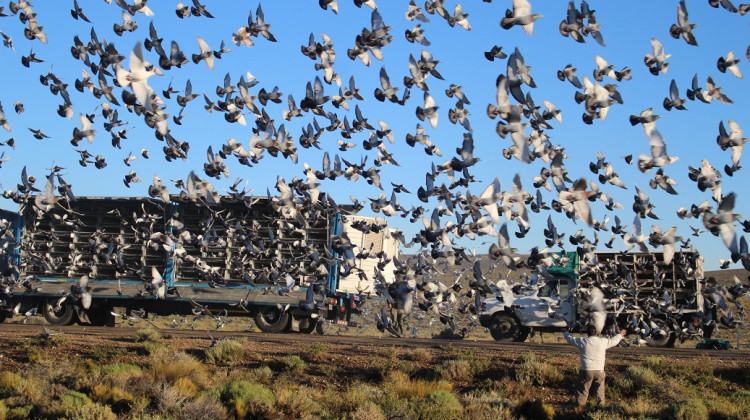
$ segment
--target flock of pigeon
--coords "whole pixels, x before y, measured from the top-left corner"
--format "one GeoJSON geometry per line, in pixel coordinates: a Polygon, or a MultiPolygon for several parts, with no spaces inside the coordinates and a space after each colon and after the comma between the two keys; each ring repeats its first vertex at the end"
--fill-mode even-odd
{"type": "MultiPolygon", "coordinates": [[[[131,165],[158,157],[149,151],[155,143],[170,166],[189,161],[190,142],[178,134],[194,113],[222,114],[220,124],[247,127],[248,144],[234,138],[206,146],[206,160],[201,167],[167,183],[156,173],[144,193],[168,203],[175,196],[209,207],[225,195],[251,206],[251,178],[236,178],[224,195],[209,180],[230,181],[230,165],[240,164],[237,172],[255,174],[270,160],[293,164],[299,174],[288,182],[274,172],[267,197],[286,223],[277,229],[305,230],[310,216],[335,203],[323,186],[335,183],[348,192],[366,183],[379,192],[377,198],[350,195],[352,205],[337,210],[352,215],[364,208],[399,225],[401,219],[423,226],[413,237],[397,236],[409,251],[398,260],[398,273],[408,280],[389,292],[386,286],[378,288],[389,301],[410,309],[410,298],[456,330],[451,310],[476,312],[485,289],[475,273],[472,292],[462,293],[433,279],[436,273],[478,258],[465,241],[488,239],[490,257],[512,270],[530,265],[511,243],[510,226],[517,225],[516,239],[538,235],[539,247],[530,251],[534,271],[558,264],[553,252],[574,248],[583,257],[600,248],[663,252],[666,263],[695,251],[689,238],[678,235],[677,226],[643,228],[644,219],[659,220],[647,191],[634,185],[633,216],[616,199],[615,187],[629,190],[614,168],[632,165],[649,178],[649,187],[675,197],[677,181],[667,173],[678,158],[668,153],[665,138],[657,127],[656,106],[629,117],[631,125],[641,125],[650,145],[650,154],[628,155],[617,164],[600,152],[589,167],[598,183],[566,164],[572,158],[564,146],[554,144],[549,131],[562,125],[564,111],[545,99],[539,107],[531,95],[537,85],[520,47],[487,46],[484,59],[505,64],[489,88],[496,95],[485,111],[500,145],[492,154],[475,155],[475,138],[487,138],[485,113],[470,114],[469,92],[456,80],[448,83],[441,72],[441,50],[427,37],[445,23],[450,31],[472,31],[467,8],[441,0],[399,4],[410,27],[401,38],[378,8],[395,8],[394,3],[354,0],[355,10],[346,10],[347,18],[367,16],[366,25],[348,39],[343,65],[332,38],[324,33],[300,41],[300,53],[311,61],[316,75],[309,80],[299,101],[286,89],[255,77],[249,70],[237,78],[230,69],[213,93],[188,78],[178,86],[172,83],[204,66],[214,72],[225,55],[243,54],[266,43],[278,43],[272,24],[284,16],[266,16],[260,3],[239,26],[211,30],[226,33],[217,50],[208,45],[207,35],[197,36],[197,50],[189,52],[159,32],[160,20],[216,19],[211,4],[177,4],[173,16],[156,16],[146,0],[104,0],[121,15],[106,35],[94,27],[82,6],[73,0],[70,25],[81,25],[68,47],[80,75],[74,80],[38,69],[46,61],[41,46],[49,42],[43,19],[69,19],[46,15],[28,0],[0,5],[0,26],[4,47],[3,69],[16,62],[38,74],[61,121],[78,119],[69,140],[78,159],[65,167],[54,165],[57,155],[42,158],[54,162],[44,178],[32,176],[24,165],[17,187],[3,190],[4,199],[32,204],[40,217],[76,199],[72,185],[62,177],[79,167],[106,170],[109,156],[87,150],[107,136],[115,153],[137,142],[141,153],[129,152],[122,160],[128,172],[121,179],[127,188],[142,181],[131,165]],[[421,50],[408,56],[408,72],[401,83],[390,77],[397,69],[381,66],[373,96],[360,89],[361,78],[340,76],[339,69],[375,68],[393,43],[411,43],[421,50]],[[532,178],[516,172],[509,189],[503,189],[498,177],[488,184],[472,174],[480,161],[499,161],[494,174],[506,163],[501,157],[534,169],[532,178]],[[417,131],[407,132],[378,118],[364,103],[373,100],[398,109],[399,120],[414,111],[417,131]],[[424,181],[380,176],[405,160],[428,163],[424,181]],[[452,146],[436,131],[447,123],[440,117],[444,94],[454,105],[447,111],[448,121],[463,133],[461,143],[452,146]],[[13,33],[19,28],[31,46],[27,56],[17,52],[13,33]],[[118,49],[110,39],[131,34],[138,37],[131,50],[118,49]],[[84,97],[99,102],[95,109],[81,109],[73,103],[84,97]],[[317,167],[303,160],[319,149],[323,162],[317,167]],[[601,206],[615,216],[596,218],[601,206]],[[470,192],[472,185],[481,184],[479,196],[470,192]],[[441,147],[456,154],[445,159],[441,147]],[[611,232],[609,240],[598,241],[605,232],[611,232]],[[578,232],[564,234],[562,225],[578,232]],[[634,217],[630,227],[620,222],[634,217]],[[423,159],[414,159],[413,147],[423,159]]],[[[612,110],[626,102],[620,86],[642,77],[666,79],[672,56],[656,36],[643,60],[649,74],[611,64],[597,53],[591,79],[571,64],[559,68],[556,75],[580,107],[565,114],[580,113],[583,125],[603,124],[612,110]]],[[[695,236],[708,234],[720,237],[727,250],[721,268],[738,263],[750,271],[750,253],[743,232],[750,232],[750,221],[735,213],[736,193],[722,190],[723,173],[705,159],[689,169],[688,177],[707,200],[699,204],[687,203],[676,212],[680,219],[696,218],[703,228],[691,227],[695,236]]],[[[607,24],[585,0],[559,5],[559,36],[571,39],[571,47],[591,41],[606,49],[607,24]]],[[[725,92],[711,75],[702,86],[697,73],[684,96],[675,79],[664,83],[663,111],[677,113],[698,102],[732,104],[732,96],[743,92],[725,92]]],[[[513,0],[497,15],[499,40],[506,31],[522,31],[532,37],[536,25],[557,25],[553,17],[534,13],[529,0],[513,0]]],[[[723,170],[727,177],[744,176],[740,162],[746,138],[737,120],[719,121],[715,147],[732,152],[723,170]]],[[[690,20],[685,0],[675,2],[676,12],[654,36],[668,35],[698,49],[701,28],[690,20]]],[[[330,261],[335,255],[354,255],[358,258],[384,258],[336,237],[332,249],[308,249],[305,258],[330,261]]],[[[15,122],[26,110],[22,98],[9,98],[0,91],[0,127],[20,138],[15,122]],[[15,115],[2,107],[14,101],[15,115]]],[[[717,71],[742,79],[742,53],[718,56],[717,71]]],[[[726,312],[724,319],[742,318],[731,314],[719,286],[707,287],[708,301],[726,312]]],[[[708,0],[709,6],[744,16],[750,6],[725,0],[708,0]]],[[[1,143],[0,165],[10,159],[19,142],[12,137],[1,143]]],[[[339,15],[338,0],[319,0],[320,13],[339,15]]],[[[58,141],[38,128],[27,127],[36,141],[58,141]]],[[[606,271],[591,258],[582,258],[585,271],[606,271]]],[[[738,279],[731,296],[742,296],[749,288],[738,279]]],[[[388,313],[377,314],[380,326],[393,324],[388,313]]],[[[360,230],[382,229],[382,225],[359,224],[360,230]]],[[[75,211],[64,216],[69,223],[76,223],[75,211]]],[[[356,265],[346,261],[341,268],[356,271],[356,265]]],[[[421,169],[411,167],[407,175],[411,178],[421,169]]],[[[362,273],[369,278],[379,278],[378,273],[362,273]]],[[[750,45],[743,55],[750,62],[750,45]]],[[[243,226],[225,230],[236,234],[243,226]]],[[[264,240],[279,235],[270,231],[264,240]]]]}

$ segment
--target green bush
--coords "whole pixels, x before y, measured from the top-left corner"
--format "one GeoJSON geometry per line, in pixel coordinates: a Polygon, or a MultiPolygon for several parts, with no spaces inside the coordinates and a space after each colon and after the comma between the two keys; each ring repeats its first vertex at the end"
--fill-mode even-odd
{"type": "Polygon", "coordinates": [[[351,415],[351,420],[385,420],[386,418],[378,405],[371,401],[365,401],[354,410],[351,415]]]}
{"type": "Polygon", "coordinates": [[[10,408],[7,412],[7,420],[25,420],[31,418],[34,411],[34,405],[25,405],[23,406],[19,406],[10,408]]]}
{"type": "Polygon", "coordinates": [[[108,364],[104,364],[99,367],[101,373],[105,375],[118,375],[122,374],[126,375],[135,374],[140,374],[142,371],[140,367],[136,365],[128,363],[112,363],[108,364]]]}
{"type": "Polygon", "coordinates": [[[463,407],[456,397],[451,392],[443,391],[436,391],[429,394],[424,398],[414,400],[411,405],[411,409],[416,419],[429,420],[457,420],[462,419],[463,413],[463,407]]]}
{"type": "Polygon", "coordinates": [[[658,385],[663,380],[653,371],[650,368],[641,366],[628,366],[622,376],[622,380],[621,384],[629,384],[629,390],[623,387],[623,391],[627,391],[627,393],[636,394],[640,393],[658,385]]]}
{"type": "Polygon", "coordinates": [[[175,384],[180,378],[188,378],[199,388],[204,388],[209,381],[206,366],[197,359],[190,355],[181,351],[170,351],[165,349],[154,354],[151,358],[151,363],[148,371],[154,379],[172,384],[175,384]]]}
{"type": "Polygon", "coordinates": [[[228,416],[227,410],[218,402],[210,398],[201,397],[195,400],[188,400],[180,409],[177,417],[182,420],[186,420],[195,419],[195,420],[214,419],[218,420],[227,418],[228,416]]]}
{"type": "Polygon", "coordinates": [[[515,371],[515,378],[524,385],[534,385],[543,386],[547,384],[558,382],[562,380],[563,376],[560,370],[543,361],[537,360],[535,353],[527,353],[521,356],[521,362],[515,371]]]}
{"type": "Polygon", "coordinates": [[[221,340],[213,346],[208,348],[205,352],[206,360],[210,363],[221,363],[234,362],[244,359],[245,351],[242,342],[238,340],[221,340]]]}
{"type": "Polygon", "coordinates": [[[346,390],[342,392],[334,389],[328,392],[324,396],[324,403],[329,412],[330,416],[336,418],[345,418],[348,413],[352,413],[360,410],[363,405],[368,405],[369,402],[376,402],[380,400],[384,394],[382,389],[366,384],[359,384],[350,385],[346,390]]]}
{"type": "Polygon", "coordinates": [[[330,345],[326,343],[314,343],[307,347],[306,352],[306,358],[311,361],[316,361],[320,360],[323,355],[327,354],[330,350],[330,345]]]}
{"type": "Polygon", "coordinates": [[[160,341],[162,339],[160,332],[152,328],[146,328],[138,330],[134,334],[134,340],[137,342],[153,342],[160,341]]]}
{"type": "Polygon", "coordinates": [[[306,368],[306,364],[299,356],[295,355],[291,355],[285,357],[281,359],[281,365],[283,366],[283,370],[289,372],[293,373],[300,374],[304,372],[306,368]]]}
{"type": "Polygon", "coordinates": [[[664,358],[660,356],[648,356],[643,363],[644,366],[650,369],[654,372],[662,372],[666,369],[667,364],[664,358]]]}
{"type": "Polygon", "coordinates": [[[496,391],[486,391],[476,390],[463,397],[464,407],[464,414],[463,418],[466,420],[474,420],[509,419],[513,417],[510,408],[510,401],[496,391]]]}
{"type": "Polygon", "coordinates": [[[116,420],[117,416],[114,414],[109,406],[95,403],[78,407],[67,413],[67,416],[72,419],[81,420],[116,420]]]}
{"type": "Polygon", "coordinates": [[[241,380],[232,382],[224,386],[220,391],[220,397],[223,403],[233,403],[237,401],[244,401],[253,402],[270,407],[275,404],[275,398],[271,390],[262,385],[241,380]]]}
{"type": "Polygon", "coordinates": [[[263,365],[250,371],[249,378],[254,381],[266,384],[270,383],[271,379],[272,379],[274,374],[271,368],[267,365],[263,365]]]}
{"type": "Polygon", "coordinates": [[[86,395],[82,393],[74,391],[69,392],[60,396],[60,401],[61,407],[63,412],[67,414],[72,413],[72,411],[78,407],[88,405],[94,402],[86,395]]]}
{"type": "Polygon", "coordinates": [[[473,376],[473,371],[471,361],[458,359],[456,360],[444,360],[436,369],[443,379],[451,381],[457,381],[470,382],[473,376]]]}
{"type": "Polygon", "coordinates": [[[686,400],[676,402],[671,405],[669,416],[674,419],[679,420],[701,420],[709,418],[709,413],[708,409],[701,399],[697,398],[691,398],[686,400]]]}
{"type": "Polygon", "coordinates": [[[220,394],[222,401],[229,404],[233,408],[235,417],[240,418],[261,418],[266,416],[272,409],[276,400],[271,390],[260,384],[255,384],[245,381],[235,381],[226,385],[220,394]]]}
{"type": "Polygon", "coordinates": [[[320,417],[323,408],[319,402],[320,396],[317,390],[305,387],[291,387],[280,386],[276,388],[276,406],[280,414],[284,414],[292,418],[300,418],[306,415],[313,415],[320,417]]]}
{"type": "Polygon", "coordinates": [[[19,387],[21,387],[24,381],[23,377],[15,373],[9,371],[5,371],[0,374],[0,396],[6,397],[14,395],[19,387]]]}

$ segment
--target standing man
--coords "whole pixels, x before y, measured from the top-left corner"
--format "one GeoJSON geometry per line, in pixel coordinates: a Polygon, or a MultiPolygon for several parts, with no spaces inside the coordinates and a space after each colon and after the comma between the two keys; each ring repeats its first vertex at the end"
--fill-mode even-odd
{"type": "Polygon", "coordinates": [[[580,356],[581,368],[576,385],[578,409],[582,409],[586,404],[588,397],[590,388],[593,382],[599,401],[599,404],[603,404],[605,400],[605,374],[604,370],[606,354],[606,349],[616,346],[626,334],[625,330],[620,331],[620,333],[611,338],[607,338],[598,336],[598,330],[594,324],[590,323],[587,329],[588,337],[584,338],[583,337],[575,338],[568,330],[563,334],[568,343],[572,344],[580,349],[580,356]]]}

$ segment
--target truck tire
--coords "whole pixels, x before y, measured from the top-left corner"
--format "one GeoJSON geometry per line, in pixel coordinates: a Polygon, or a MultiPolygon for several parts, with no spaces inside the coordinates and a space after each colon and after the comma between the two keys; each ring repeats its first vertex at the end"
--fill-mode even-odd
{"type": "Polygon", "coordinates": [[[42,312],[44,317],[47,322],[53,325],[70,325],[73,321],[73,317],[75,311],[71,303],[66,301],[61,304],[59,309],[56,310],[55,308],[59,299],[57,298],[48,298],[42,305],[42,312]]]}
{"type": "Polygon", "coordinates": [[[262,332],[271,333],[276,333],[284,331],[287,327],[289,323],[290,317],[289,313],[286,312],[282,313],[281,310],[274,306],[265,306],[257,312],[254,318],[256,324],[262,332]]]}
{"type": "Polygon", "coordinates": [[[519,339],[521,327],[517,319],[513,315],[502,313],[492,316],[489,327],[490,333],[495,340],[500,341],[505,341],[509,340],[518,341],[519,339]]]}
{"type": "Polygon", "coordinates": [[[650,334],[645,340],[647,346],[652,347],[672,347],[674,343],[676,338],[674,333],[669,326],[667,322],[662,319],[652,319],[652,322],[657,325],[659,329],[666,332],[666,334],[655,336],[650,334]]]}
{"type": "Polygon", "coordinates": [[[313,319],[309,317],[305,317],[299,320],[299,332],[303,334],[309,334],[313,332],[315,330],[317,322],[313,319]]]}

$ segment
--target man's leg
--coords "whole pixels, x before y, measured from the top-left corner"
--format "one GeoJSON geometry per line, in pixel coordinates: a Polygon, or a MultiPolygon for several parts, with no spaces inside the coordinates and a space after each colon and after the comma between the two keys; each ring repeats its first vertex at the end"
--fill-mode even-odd
{"type": "Polygon", "coordinates": [[[605,378],[606,376],[604,370],[600,371],[592,371],[593,375],[593,389],[595,389],[599,404],[602,405],[605,403],[605,378]]]}
{"type": "Polygon", "coordinates": [[[587,401],[590,387],[594,378],[593,371],[581,370],[579,374],[576,386],[577,396],[577,402],[579,407],[585,406],[587,401]]]}

